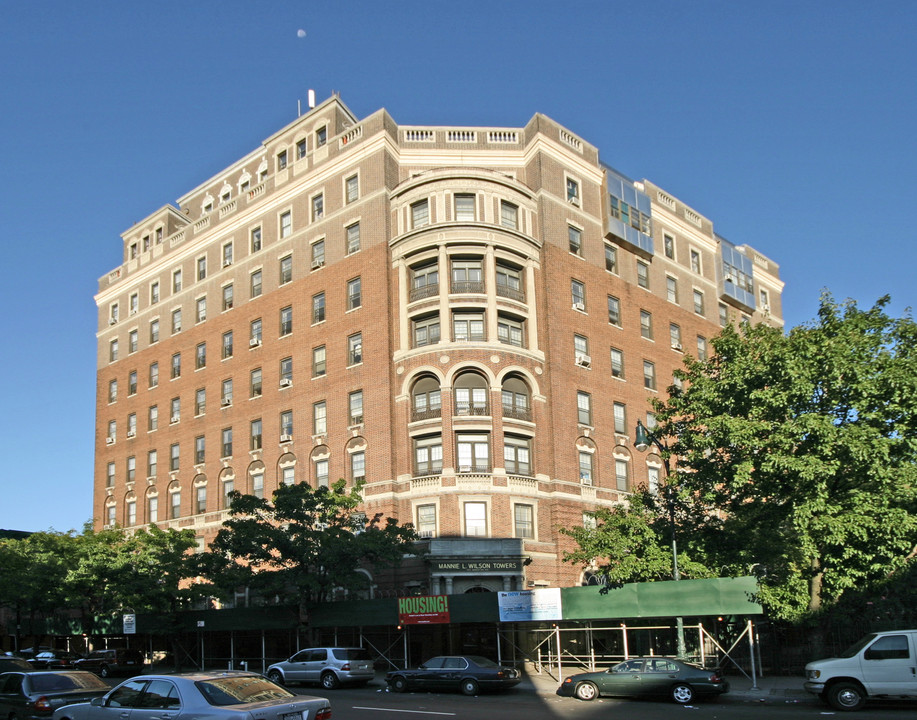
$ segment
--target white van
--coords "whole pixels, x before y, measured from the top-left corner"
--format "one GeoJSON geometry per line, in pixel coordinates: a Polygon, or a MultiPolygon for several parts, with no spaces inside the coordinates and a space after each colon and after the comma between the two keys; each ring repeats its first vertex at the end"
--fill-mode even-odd
{"type": "Polygon", "coordinates": [[[860,709],[869,697],[917,697],[917,629],[871,633],[863,638],[838,657],[810,662],[806,666],[806,676],[805,689],[818,696],[836,709],[843,711],[860,709]]]}

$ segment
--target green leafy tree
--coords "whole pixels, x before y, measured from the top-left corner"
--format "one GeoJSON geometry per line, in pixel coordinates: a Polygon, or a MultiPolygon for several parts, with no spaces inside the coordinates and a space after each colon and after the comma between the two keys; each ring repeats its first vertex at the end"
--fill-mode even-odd
{"type": "Polygon", "coordinates": [[[250,495],[233,493],[229,515],[212,544],[210,552],[201,555],[202,574],[210,579],[220,594],[227,595],[240,586],[247,586],[266,597],[276,597],[307,610],[313,604],[329,600],[337,588],[356,593],[368,586],[368,578],[358,569],[364,565],[379,569],[396,566],[411,548],[416,536],[411,525],[400,526],[392,517],[384,520],[378,515],[368,520],[358,509],[361,499],[359,486],[347,490],[343,479],[329,488],[321,487],[314,489],[305,483],[279,486],[271,501],[250,495]]]}
{"type": "Polygon", "coordinates": [[[761,582],[761,598],[774,616],[793,619],[837,601],[845,592],[885,578],[913,559],[917,535],[915,464],[917,445],[917,327],[911,317],[893,318],[886,313],[887,297],[868,310],[861,310],[851,301],[837,305],[827,293],[822,298],[817,320],[784,333],[765,324],[728,327],[713,342],[715,353],[705,362],[687,360],[682,392],[672,387],[668,402],[658,405],[659,436],[666,437],[673,455],[679,459],[676,484],[683,500],[697,502],[698,511],[718,520],[705,525],[708,559],[736,573],[756,572],[761,582]]]}

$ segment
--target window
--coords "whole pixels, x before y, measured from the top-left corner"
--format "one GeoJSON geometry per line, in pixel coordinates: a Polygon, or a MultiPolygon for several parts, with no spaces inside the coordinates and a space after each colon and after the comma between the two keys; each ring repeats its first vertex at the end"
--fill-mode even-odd
{"type": "Polygon", "coordinates": [[[570,253],[580,256],[582,255],[582,231],[579,229],[568,225],[568,244],[570,253]]]}
{"type": "Polygon", "coordinates": [[[319,193],[312,198],[311,203],[311,215],[313,223],[323,218],[324,212],[324,205],[323,194],[319,193]]]}
{"type": "Polygon", "coordinates": [[[195,465],[202,465],[205,461],[205,436],[197,436],[195,439],[195,465]]]}
{"type": "Polygon", "coordinates": [[[112,403],[116,402],[117,398],[117,379],[113,379],[109,381],[108,398],[108,402],[112,403]]]}
{"type": "Polygon", "coordinates": [[[514,504],[514,536],[518,538],[534,538],[534,509],[532,505],[526,504],[514,504]]]}
{"type": "Polygon", "coordinates": [[[692,249],[690,252],[690,265],[691,269],[694,273],[701,274],[701,258],[700,253],[696,250],[692,249]]]}
{"type": "Polygon", "coordinates": [[[280,362],[280,388],[291,386],[293,381],[293,357],[282,358],[280,362]]]}
{"type": "Polygon", "coordinates": [[[414,440],[415,463],[415,476],[423,476],[440,474],[442,470],[442,444],[441,437],[437,435],[424,438],[419,438],[414,440]]]}
{"type": "Polygon", "coordinates": [[[728,310],[725,304],[720,303],[718,306],[718,315],[719,323],[721,327],[725,327],[728,323],[728,310]]]}
{"type": "Polygon", "coordinates": [[[348,337],[348,365],[355,365],[363,362],[362,341],[362,333],[357,333],[348,337]]]}
{"type": "Polygon", "coordinates": [[[148,431],[152,432],[158,429],[158,406],[154,405],[149,407],[148,412],[148,431]]]}
{"type": "Polygon", "coordinates": [[[206,486],[196,488],[195,507],[195,514],[202,514],[206,512],[207,500],[207,491],[206,486]]]}
{"type": "Polygon", "coordinates": [[[579,424],[590,426],[592,425],[591,404],[591,398],[590,394],[582,391],[577,391],[577,400],[578,420],[579,424]]]}
{"type": "Polygon", "coordinates": [[[113,505],[111,505],[106,508],[107,518],[107,525],[114,526],[116,522],[116,507],[113,505]]]}
{"type": "Polygon", "coordinates": [[[618,270],[617,261],[617,248],[614,246],[609,244],[605,244],[605,267],[608,272],[617,274],[618,270]]]}
{"type": "Polygon", "coordinates": [[[411,211],[412,227],[416,229],[428,225],[430,221],[429,206],[428,200],[422,200],[411,204],[411,211]]]}
{"type": "Polygon", "coordinates": [[[127,526],[132,526],[136,525],[137,521],[136,508],[136,501],[132,500],[126,503],[126,522],[127,526]]]}
{"type": "Polygon", "coordinates": [[[307,144],[305,139],[302,139],[296,142],[296,156],[297,160],[301,160],[306,156],[307,152],[307,144]]]}
{"type": "Polygon", "coordinates": [[[637,279],[638,286],[639,286],[645,289],[649,289],[649,270],[647,264],[639,260],[636,261],[637,279]]]}
{"type": "Polygon", "coordinates": [[[316,324],[325,321],[325,295],[323,292],[317,294],[312,297],[312,324],[316,324]]]}
{"type": "Polygon", "coordinates": [[[292,215],[290,211],[286,211],[280,215],[280,237],[281,239],[289,237],[292,233],[292,215]]]}
{"type": "Polygon", "coordinates": [[[417,533],[420,538],[431,538],[436,536],[436,504],[425,504],[416,506],[416,529],[417,533]]]}
{"type": "Polygon", "coordinates": [[[174,379],[181,377],[181,357],[180,353],[174,353],[171,358],[171,378],[174,379]]]}
{"type": "Polygon", "coordinates": [[[137,422],[135,413],[130,413],[127,418],[127,437],[131,438],[136,436],[137,422]]]}
{"type": "Polygon", "coordinates": [[[109,358],[110,362],[117,361],[118,357],[118,342],[117,338],[110,340],[109,351],[109,358]]]}
{"type": "Polygon", "coordinates": [[[151,345],[158,342],[160,338],[160,324],[158,319],[150,320],[149,333],[149,341],[151,345]]]}
{"type": "Polygon", "coordinates": [[[207,261],[206,256],[197,259],[196,266],[196,270],[197,280],[200,281],[205,279],[207,275],[207,261]]]}
{"type": "Polygon", "coordinates": [[[178,269],[173,271],[172,278],[172,290],[173,294],[180,292],[182,288],[182,269],[178,269]]]}
{"type": "Polygon", "coordinates": [[[280,413],[280,427],[281,441],[283,441],[284,437],[292,438],[293,434],[293,414],[292,410],[285,410],[280,413]]]}
{"type": "Polygon", "coordinates": [[[321,459],[319,460],[315,460],[314,465],[316,484],[317,487],[329,487],[329,461],[325,459],[321,459]]]}
{"type": "Polygon", "coordinates": [[[160,299],[160,283],[157,281],[153,281],[150,286],[150,303],[153,304],[158,303],[160,299]]]}
{"type": "Polygon", "coordinates": [[[574,357],[579,362],[580,356],[589,356],[588,347],[588,338],[578,334],[574,334],[574,357]]]}
{"type": "Polygon", "coordinates": [[[653,340],[652,314],[648,311],[642,309],[640,312],[640,320],[641,336],[646,339],[653,340]]]}
{"type": "Polygon", "coordinates": [[[279,284],[283,285],[292,281],[293,261],[291,254],[280,259],[279,266],[279,284]]]}
{"type": "Polygon", "coordinates": [[[678,297],[677,282],[676,278],[667,275],[666,280],[667,300],[672,303],[678,304],[678,297]]]}
{"type": "Polygon", "coordinates": [[[584,512],[582,516],[582,523],[584,528],[592,530],[596,529],[597,525],[597,522],[594,514],[589,512],[584,512]]]}
{"type": "Polygon", "coordinates": [[[158,386],[159,382],[159,367],[158,362],[154,361],[149,367],[148,387],[152,389],[158,386]]]}
{"type": "Polygon", "coordinates": [[[251,252],[255,253],[261,250],[262,246],[262,230],[260,226],[259,227],[253,228],[250,233],[250,242],[251,252]]]}
{"type": "Polygon", "coordinates": [[[648,361],[644,361],[643,365],[644,371],[644,388],[651,390],[656,390],[656,383],[655,366],[653,362],[648,361]]]}
{"type": "Polygon", "coordinates": [[[233,264],[233,246],[232,242],[228,242],[223,245],[222,250],[222,263],[223,267],[227,267],[233,264]]]}
{"type": "Polygon", "coordinates": [[[586,307],[585,286],[583,282],[576,280],[571,280],[571,293],[572,305],[575,310],[585,311],[586,307]]]}
{"type": "Polygon", "coordinates": [[[504,465],[507,473],[525,476],[531,476],[530,449],[530,445],[531,441],[527,438],[511,436],[504,436],[504,465]]]}
{"type": "Polygon", "coordinates": [[[346,228],[346,253],[347,255],[355,253],[361,249],[360,224],[358,223],[354,223],[346,228]]]}
{"type": "Polygon", "coordinates": [[[411,420],[415,421],[441,417],[441,392],[438,381],[434,378],[428,376],[420,379],[414,386],[412,392],[412,411],[411,420]]]}
{"type": "Polygon", "coordinates": [[[312,377],[320,377],[326,375],[326,350],[325,346],[320,346],[312,349],[312,377]]]}
{"type": "Polygon", "coordinates": [[[196,389],[195,396],[195,416],[203,415],[206,411],[206,391],[204,388],[196,389]]]}
{"type": "Polygon", "coordinates": [[[679,325],[672,323],[674,324],[670,324],[670,344],[673,349],[680,351],[683,349],[681,338],[681,330],[679,325]]]}
{"type": "Polygon", "coordinates": [[[180,464],[180,445],[177,443],[175,443],[170,446],[170,464],[169,468],[172,472],[179,470],[180,464]]]}
{"type": "Polygon", "coordinates": [[[674,259],[675,254],[674,243],[674,238],[668,234],[664,234],[663,244],[665,257],[670,259],[674,259]]]}
{"type": "Polygon", "coordinates": [[[694,289],[693,294],[694,312],[699,315],[704,316],[704,295],[702,291],[694,289]]]}
{"type": "Polygon", "coordinates": [[[655,494],[658,492],[659,486],[660,472],[658,467],[652,466],[647,466],[647,488],[649,492],[655,494]]]}
{"type": "Polygon", "coordinates": [[[250,278],[250,297],[254,299],[262,294],[262,272],[260,269],[251,273],[250,278]]]}
{"type": "Polygon", "coordinates": [[[484,341],[485,337],[484,320],[484,313],[473,313],[455,312],[453,315],[453,340],[457,342],[474,341],[484,341]]]}
{"type": "Polygon", "coordinates": [[[618,298],[613,296],[608,296],[607,300],[608,308],[608,322],[613,325],[619,326],[621,325],[620,302],[618,298]]]}
{"type": "Polygon", "coordinates": [[[128,395],[131,396],[137,394],[137,370],[129,371],[128,380],[128,395]]]}
{"type": "Polygon", "coordinates": [[[455,380],[454,395],[454,411],[456,415],[463,416],[467,415],[482,416],[489,414],[488,401],[489,390],[483,378],[475,373],[464,373],[455,380]]]}
{"type": "Polygon", "coordinates": [[[158,521],[158,496],[152,496],[147,499],[148,509],[148,522],[153,523],[158,521]]]}
{"type": "Polygon", "coordinates": [[[233,336],[233,331],[228,331],[222,334],[221,355],[222,359],[232,358],[234,349],[233,336]]]}
{"type": "Polygon", "coordinates": [[[195,365],[196,369],[201,369],[206,367],[206,343],[201,343],[196,346],[195,361],[195,365]]]}
{"type": "Polygon", "coordinates": [[[312,258],[311,265],[312,270],[322,267],[325,262],[325,244],[324,240],[319,240],[311,244],[311,254],[312,258]]]}
{"type": "Polygon", "coordinates": [[[285,485],[291,485],[295,483],[295,467],[291,466],[286,467],[282,468],[282,475],[281,482],[285,485]]]}
{"type": "Polygon", "coordinates": [[[171,316],[171,331],[173,335],[181,331],[182,327],[182,312],[181,307],[172,311],[171,316]]]}
{"type": "Polygon", "coordinates": [[[580,201],[579,183],[575,180],[571,178],[566,178],[566,195],[567,201],[579,207],[580,201]]]}
{"type": "Polygon", "coordinates": [[[629,470],[627,461],[622,459],[615,459],[615,466],[616,488],[620,491],[627,491],[628,485],[629,470]]]}
{"type": "Polygon", "coordinates": [[[320,147],[325,145],[327,141],[327,126],[323,126],[316,130],[316,147],[320,147]]]}
{"type": "Polygon", "coordinates": [[[170,518],[175,519],[179,518],[181,514],[181,494],[177,491],[170,492],[170,518]]]}
{"type": "Polygon", "coordinates": [[[613,405],[614,429],[616,433],[623,434],[627,434],[626,404],[615,402],[613,405]]]}
{"type": "Polygon", "coordinates": [[[525,302],[525,294],[522,289],[522,274],[520,270],[498,262],[495,269],[496,281],[496,293],[498,296],[510,298],[521,302],[525,302]]]}
{"type": "Polygon", "coordinates": [[[352,310],[360,307],[362,303],[361,290],[361,278],[358,277],[348,281],[347,286],[347,309],[352,310]]]}
{"type": "Polygon", "coordinates": [[[414,347],[419,347],[440,342],[440,324],[438,315],[432,315],[424,318],[420,318],[413,321],[413,331],[414,347]]]}
{"type": "Polygon", "coordinates": [[[500,220],[502,227],[514,230],[518,228],[518,207],[511,203],[505,201],[501,201],[500,206],[501,217],[500,220]]]}
{"type": "Polygon", "coordinates": [[[259,318],[254,320],[250,324],[250,347],[256,347],[261,345],[262,341],[262,335],[263,329],[262,320],[259,318]]]}
{"type": "Polygon", "coordinates": [[[363,408],[363,394],[362,389],[349,393],[349,425],[357,425],[363,423],[364,419],[363,408]]]}
{"type": "Polygon", "coordinates": [[[524,325],[522,321],[509,318],[501,315],[498,319],[497,328],[499,342],[519,347],[522,347],[524,342],[524,325]]]}
{"type": "Polygon", "coordinates": [[[262,371],[260,367],[255,369],[250,372],[250,397],[254,398],[262,396],[262,371]]]}
{"type": "Polygon", "coordinates": [[[223,379],[221,383],[221,407],[228,407],[232,405],[233,399],[233,378],[223,379]]]}
{"type": "Polygon", "coordinates": [[[139,306],[139,295],[136,293],[132,293],[129,298],[129,311],[130,315],[138,314],[139,306]]]}
{"type": "Polygon", "coordinates": [[[351,476],[353,483],[361,483],[365,481],[366,474],[365,465],[365,452],[359,451],[351,454],[351,476]]]}
{"type": "Polygon", "coordinates": [[[579,468],[580,482],[585,485],[592,485],[594,473],[593,464],[593,454],[584,450],[580,450],[578,454],[578,464],[579,468]]]}
{"type": "Polygon", "coordinates": [[[206,297],[196,299],[196,323],[200,323],[206,320],[206,297]]]}
{"type": "Polygon", "coordinates": [[[291,334],[293,329],[293,311],[292,306],[288,306],[280,310],[280,336],[285,336],[291,334]]]}
{"type": "Polygon", "coordinates": [[[116,421],[110,420],[108,423],[108,430],[107,437],[110,442],[114,442],[116,440],[117,434],[116,430],[117,426],[116,421]]]}
{"type": "Polygon", "coordinates": [[[624,360],[623,351],[612,347],[610,351],[612,376],[615,378],[623,379],[625,378],[624,367],[624,360]]]}
{"type": "Polygon", "coordinates": [[[138,332],[135,328],[128,333],[128,353],[131,354],[137,352],[138,348],[138,332]]]}
{"type": "Polygon", "coordinates": [[[707,342],[706,338],[702,336],[697,336],[697,354],[698,360],[702,361],[706,361],[708,357],[707,342]]]}
{"type": "Polygon", "coordinates": [[[287,152],[288,151],[284,150],[277,154],[277,169],[280,170],[287,168],[288,156],[287,152]]]}
{"type": "Polygon", "coordinates": [[[325,401],[321,401],[313,404],[313,435],[324,435],[327,431],[327,410],[325,401]]]}
{"type": "Polygon", "coordinates": [[[136,458],[133,456],[129,456],[126,461],[126,482],[134,482],[136,479],[136,458]]]}
{"type": "Polygon", "coordinates": [[[759,291],[759,300],[760,310],[767,313],[770,309],[769,298],[769,292],[765,289],[761,288],[759,291]]]}
{"type": "Polygon", "coordinates": [[[250,422],[250,450],[260,450],[262,447],[262,420],[259,418],[250,422]]]}
{"type": "Polygon", "coordinates": [[[474,222],[476,218],[475,207],[475,196],[472,194],[456,194],[454,198],[455,222],[474,222]]]}
{"type": "Polygon", "coordinates": [[[463,504],[464,514],[464,532],[465,536],[476,537],[485,537],[487,533],[486,510],[486,502],[466,502],[463,504]]]}
{"type": "Polygon", "coordinates": [[[451,292],[456,293],[483,293],[484,289],[482,263],[480,259],[456,259],[452,261],[452,283],[451,292]]]}
{"type": "Polygon", "coordinates": [[[157,476],[158,468],[158,454],[156,450],[148,450],[147,469],[147,476],[153,478],[157,476]]]}
{"type": "Polygon", "coordinates": [[[357,200],[359,196],[359,180],[357,175],[349,176],[345,181],[345,202],[348,204],[357,200]]]}

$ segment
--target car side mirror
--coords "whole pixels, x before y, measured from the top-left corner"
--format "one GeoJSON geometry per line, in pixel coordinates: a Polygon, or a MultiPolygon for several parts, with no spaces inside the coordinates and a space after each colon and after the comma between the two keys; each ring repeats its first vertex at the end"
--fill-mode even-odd
{"type": "Polygon", "coordinates": [[[90,700],[90,705],[99,707],[104,706],[104,698],[100,697],[95,697],[90,700]]]}

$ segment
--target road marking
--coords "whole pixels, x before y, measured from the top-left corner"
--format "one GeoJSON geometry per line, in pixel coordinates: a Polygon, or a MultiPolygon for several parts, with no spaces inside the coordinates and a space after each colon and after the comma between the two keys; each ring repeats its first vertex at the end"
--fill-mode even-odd
{"type": "Polygon", "coordinates": [[[407,710],[399,708],[366,707],[362,706],[353,706],[352,709],[372,710],[381,711],[406,713],[435,715],[448,716],[455,716],[457,713],[442,712],[411,710],[407,710]]]}

